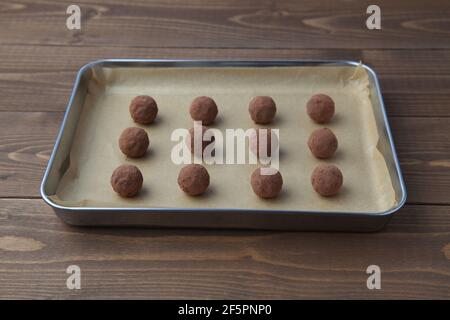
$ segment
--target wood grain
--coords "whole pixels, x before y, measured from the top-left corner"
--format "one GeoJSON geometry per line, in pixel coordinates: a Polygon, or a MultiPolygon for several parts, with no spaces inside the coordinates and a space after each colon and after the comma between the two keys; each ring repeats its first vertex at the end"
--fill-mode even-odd
{"type": "Polygon", "coordinates": [[[0,112],[0,138],[0,197],[38,197],[40,181],[51,153],[62,118],[62,113],[50,113],[29,112],[25,113],[13,112],[0,112]]]}
{"type": "MultiPolygon", "coordinates": [[[[450,118],[440,118],[392,117],[390,121],[398,154],[409,194],[408,201],[412,203],[434,203],[449,204],[450,184],[450,173],[448,169],[450,165],[450,142],[448,138],[450,134],[450,118]]],[[[0,178],[2,185],[0,192],[0,197],[39,197],[39,185],[62,119],[62,112],[0,112],[1,120],[3,124],[0,128],[0,135],[2,139],[0,146],[0,178]]]]}
{"type": "Polygon", "coordinates": [[[408,203],[422,203],[449,204],[450,200],[449,196],[450,192],[450,141],[448,138],[450,134],[450,118],[391,118],[390,121],[397,151],[408,192],[408,203]]]}
{"type": "Polygon", "coordinates": [[[368,30],[365,25],[367,7],[374,3],[369,0],[338,1],[331,3],[326,0],[302,1],[300,6],[296,0],[268,1],[251,0],[237,1],[220,0],[207,3],[201,0],[192,2],[164,0],[152,1],[131,1],[105,0],[100,3],[91,1],[76,1],[82,11],[82,30],[74,32],[65,27],[66,9],[72,2],[65,0],[22,0],[2,5],[0,15],[0,44],[41,44],[101,47],[111,45],[123,47],[168,47],[273,48],[428,48],[450,48],[450,20],[448,15],[449,3],[445,0],[428,1],[416,0],[401,2],[385,0],[376,1],[382,9],[382,30],[368,30]]]}
{"type": "Polygon", "coordinates": [[[433,206],[408,206],[395,216],[384,233],[362,234],[229,231],[123,229],[107,229],[75,228],[64,225],[41,200],[0,200],[0,246],[4,237],[15,238],[20,247],[16,250],[11,243],[10,250],[0,250],[0,298],[96,298],[214,298],[218,299],[265,298],[450,298],[450,226],[447,207],[433,206]],[[81,267],[82,273],[82,290],[75,293],[65,288],[66,268],[73,263],[81,267]],[[365,269],[372,264],[378,264],[382,271],[382,290],[378,292],[367,290],[365,269]],[[31,244],[29,250],[23,250],[23,243],[31,244]]]}

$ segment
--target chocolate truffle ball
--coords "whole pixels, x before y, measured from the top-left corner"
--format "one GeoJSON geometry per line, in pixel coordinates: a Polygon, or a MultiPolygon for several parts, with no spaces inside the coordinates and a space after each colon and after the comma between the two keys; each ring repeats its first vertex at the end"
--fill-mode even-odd
{"type": "Polygon", "coordinates": [[[201,143],[202,147],[202,154],[205,149],[209,144],[214,143],[214,136],[212,136],[210,140],[206,140],[205,133],[208,128],[207,128],[203,126],[201,128],[201,135],[199,134],[198,133],[196,137],[194,131],[195,128],[190,128],[189,133],[186,138],[186,143],[190,150],[193,155],[195,151],[195,139],[198,139],[199,143],[201,143]]]}
{"type": "Polygon", "coordinates": [[[148,148],[149,144],[149,139],[146,131],[141,128],[133,127],[129,127],[123,131],[119,139],[119,147],[122,152],[129,157],[134,158],[142,157],[146,152],[148,148]]]}
{"type": "Polygon", "coordinates": [[[271,97],[267,96],[257,96],[250,101],[249,106],[249,112],[252,119],[256,124],[268,124],[272,122],[275,116],[276,112],[276,105],[274,101],[271,97]]]}
{"type": "Polygon", "coordinates": [[[252,188],[256,195],[262,198],[273,198],[277,196],[280,192],[282,188],[283,182],[282,176],[281,176],[280,172],[275,169],[271,168],[266,168],[271,174],[262,174],[261,169],[263,168],[258,168],[252,173],[251,178],[251,182],[252,188]]]}
{"type": "Polygon", "coordinates": [[[111,183],[113,190],[123,197],[133,197],[137,195],[141,189],[143,184],[143,177],[140,171],[136,166],[130,165],[121,165],[115,169],[111,177],[111,183]]]}
{"type": "Polygon", "coordinates": [[[213,99],[205,96],[201,96],[194,99],[191,104],[189,112],[190,112],[191,118],[195,121],[202,121],[202,125],[209,125],[213,123],[218,113],[218,109],[216,104],[213,99]]]}
{"type": "Polygon", "coordinates": [[[336,166],[332,165],[318,165],[314,170],[311,176],[311,182],[314,190],[321,195],[326,197],[336,195],[339,191],[343,183],[343,176],[340,170],[336,166]]]}
{"type": "Polygon", "coordinates": [[[279,141],[277,135],[270,130],[272,129],[263,128],[265,129],[257,129],[252,132],[249,139],[250,143],[250,151],[258,157],[263,156],[272,157],[272,137],[273,139],[273,143],[275,148],[274,151],[278,148],[279,141]],[[263,130],[266,132],[266,136],[265,141],[262,139],[260,139],[260,135],[265,133],[260,131],[263,130]]]}
{"type": "Polygon", "coordinates": [[[134,98],[131,102],[129,109],[131,116],[135,122],[139,124],[146,125],[152,123],[155,119],[159,110],[155,101],[152,97],[145,95],[141,95],[134,98]]]}
{"type": "Polygon", "coordinates": [[[205,167],[201,165],[197,164],[190,164],[183,167],[180,171],[178,177],[178,183],[181,189],[186,193],[191,196],[197,196],[205,192],[208,187],[210,183],[210,177],[205,167]]]}
{"type": "Polygon", "coordinates": [[[335,110],[335,106],[334,102],[328,95],[322,94],[316,94],[311,97],[307,103],[307,112],[311,119],[320,124],[326,123],[330,122],[330,121],[334,114],[335,110]]]}
{"type": "Polygon", "coordinates": [[[321,128],[313,131],[308,140],[308,145],[312,153],[315,157],[324,159],[332,157],[336,150],[338,146],[338,141],[335,135],[330,129],[326,128],[321,128]]]}

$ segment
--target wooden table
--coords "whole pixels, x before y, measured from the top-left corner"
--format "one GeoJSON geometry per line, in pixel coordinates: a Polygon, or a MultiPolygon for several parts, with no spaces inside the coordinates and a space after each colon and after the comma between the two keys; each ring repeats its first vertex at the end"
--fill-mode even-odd
{"type": "Polygon", "coordinates": [[[446,0],[377,1],[382,13],[382,30],[369,30],[365,27],[366,9],[372,1],[285,0],[281,1],[234,0],[183,0],[127,1],[118,0],[76,1],[82,10],[81,30],[68,30],[65,25],[67,7],[72,1],[48,0],[18,0],[0,3],[0,298],[332,298],[450,298],[450,3],[446,0]],[[379,75],[393,133],[409,195],[407,203],[383,232],[367,234],[234,231],[75,228],[63,224],[40,198],[39,185],[56,137],[77,70],[85,63],[103,58],[296,59],[341,59],[360,60],[374,67],[379,75]],[[82,269],[82,290],[66,289],[66,267],[75,264],[82,269]],[[366,268],[373,264],[379,265],[382,272],[382,290],[368,290],[366,268]]]}

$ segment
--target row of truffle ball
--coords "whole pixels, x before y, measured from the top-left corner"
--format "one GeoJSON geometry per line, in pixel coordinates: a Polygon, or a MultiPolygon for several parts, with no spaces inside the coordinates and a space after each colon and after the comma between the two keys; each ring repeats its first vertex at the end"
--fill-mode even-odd
{"type": "MultiPolygon", "coordinates": [[[[332,196],[337,194],[342,186],[343,182],[343,177],[339,168],[333,165],[319,165],[314,170],[311,176],[311,182],[313,187],[316,192],[323,196],[332,196]]],[[[331,158],[337,150],[338,144],[337,136],[328,128],[320,128],[313,131],[309,138],[307,143],[309,148],[314,156],[320,159],[324,159],[331,158]]],[[[334,115],[335,111],[335,104],[330,96],[323,94],[316,94],[307,102],[307,113],[314,121],[320,124],[325,124],[330,122],[334,115]]]]}
{"type": "MultiPolygon", "coordinates": [[[[115,169],[111,177],[111,183],[113,190],[123,197],[133,197],[137,195],[141,189],[143,184],[143,176],[139,168],[133,165],[124,164],[115,169]]],[[[122,153],[131,158],[136,158],[143,157],[146,153],[149,147],[150,141],[147,133],[144,129],[137,127],[129,127],[122,132],[119,138],[119,147],[122,153]]],[[[142,95],[134,98],[130,103],[129,110],[131,116],[135,123],[143,125],[149,125],[155,121],[158,111],[157,105],[153,97],[142,95]]]]}
{"type": "MultiPolygon", "coordinates": [[[[207,170],[203,165],[197,164],[190,164],[185,166],[180,170],[177,181],[180,189],[190,196],[198,196],[205,193],[210,184],[210,176],[207,170]]],[[[141,189],[143,184],[143,177],[141,172],[137,166],[124,164],[115,169],[112,176],[111,181],[114,190],[122,197],[133,197],[137,195],[141,189]]],[[[311,177],[311,182],[313,187],[316,192],[323,196],[330,196],[335,195],[342,185],[342,175],[337,167],[330,165],[319,165],[314,170],[311,177]]],[[[270,174],[263,173],[264,168],[258,168],[252,172],[250,180],[251,186],[255,194],[262,198],[268,199],[277,197],[282,190],[283,180],[281,173],[276,170],[270,174]]]]}
{"type": "MultiPolygon", "coordinates": [[[[215,120],[218,113],[218,106],[212,98],[205,96],[201,96],[194,99],[191,104],[189,111],[191,118],[195,121],[201,121],[203,125],[210,126],[215,120]]],[[[250,101],[249,106],[249,112],[253,121],[258,124],[267,124],[271,122],[275,116],[276,110],[276,105],[272,98],[267,96],[257,96],[250,101]]]]}
{"type": "MultiPolygon", "coordinates": [[[[251,119],[257,124],[269,124],[274,120],[277,109],[275,101],[269,96],[256,96],[250,101],[248,109],[251,119]]],[[[330,121],[334,114],[334,103],[329,96],[322,94],[316,94],[311,97],[307,103],[307,112],[311,119],[318,123],[326,123],[330,121]]],[[[208,126],[212,124],[217,116],[218,112],[217,106],[214,100],[209,97],[201,96],[194,99],[189,110],[191,117],[194,121],[202,121],[202,124],[208,126]]]]}
{"type": "MultiPolygon", "coordinates": [[[[277,169],[270,168],[258,168],[254,170],[250,178],[251,187],[255,194],[260,197],[266,199],[276,198],[281,192],[283,184],[283,179],[281,174],[277,169]]],[[[180,188],[186,193],[191,196],[198,196],[205,193],[210,184],[210,176],[207,170],[203,165],[197,164],[189,164],[182,168],[178,176],[178,183],[180,188]]],[[[318,165],[314,170],[311,176],[311,183],[315,191],[321,195],[326,197],[335,195],[342,184],[342,175],[337,167],[330,165],[318,165]]]]}

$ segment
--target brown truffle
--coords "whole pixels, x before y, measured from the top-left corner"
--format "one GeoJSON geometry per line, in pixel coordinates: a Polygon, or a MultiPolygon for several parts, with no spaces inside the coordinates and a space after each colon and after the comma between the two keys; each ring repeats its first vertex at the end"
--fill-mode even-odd
{"type": "Polygon", "coordinates": [[[202,125],[209,125],[213,123],[218,113],[218,109],[216,104],[214,100],[205,96],[201,96],[194,99],[191,104],[189,112],[190,112],[191,118],[195,121],[202,121],[202,125]]]}
{"type": "Polygon", "coordinates": [[[130,165],[121,165],[115,169],[111,177],[111,183],[113,190],[123,197],[133,197],[137,195],[141,189],[143,184],[143,177],[140,171],[136,166],[130,165]]]}
{"type": "Polygon", "coordinates": [[[282,188],[283,182],[282,176],[281,176],[280,172],[273,168],[265,168],[267,174],[261,174],[265,172],[260,171],[264,168],[259,168],[252,173],[251,178],[251,182],[252,188],[256,195],[262,198],[273,198],[277,196],[280,192],[282,188]]]}
{"type": "Polygon", "coordinates": [[[196,137],[194,131],[195,128],[191,128],[186,138],[186,143],[190,150],[193,155],[195,151],[195,144],[196,138],[201,144],[202,148],[201,153],[202,151],[202,155],[198,155],[199,157],[203,155],[203,152],[208,145],[212,143],[214,143],[214,136],[212,136],[210,140],[206,140],[205,133],[205,132],[209,129],[203,126],[201,128],[201,137],[198,133],[196,137]]]}
{"type": "Polygon", "coordinates": [[[183,167],[180,171],[178,177],[178,183],[181,189],[186,193],[191,196],[196,196],[201,194],[205,192],[208,187],[210,183],[210,177],[205,167],[201,165],[197,164],[190,164],[183,167]]]}
{"type": "Polygon", "coordinates": [[[279,143],[278,136],[274,133],[272,133],[271,129],[263,128],[265,129],[257,129],[251,132],[249,140],[250,142],[250,151],[258,157],[266,157],[264,156],[271,157],[272,155],[272,137],[273,139],[273,144],[275,148],[274,151],[278,148],[279,143]],[[259,130],[264,130],[266,134],[265,140],[260,138],[260,134],[264,135],[264,133],[259,130]]]}
{"type": "Polygon", "coordinates": [[[267,96],[257,96],[250,101],[249,106],[249,112],[252,119],[256,124],[268,124],[272,122],[275,116],[276,112],[276,105],[274,101],[271,97],[267,96]]]}
{"type": "Polygon", "coordinates": [[[321,128],[313,131],[308,140],[308,145],[313,155],[318,158],[331,158],[337,149],[338,145],[338,141],[335,135],[330,129],[326,128],[321,128]]]}
{"type": "Polygon", "coordinates": [[[336,166],[332,165],[318,165],[314,170],[311,176],[311,182],[314,190],[321,195],[326,197],[336,195],[339,191],[343,183],[343,176],[340,170],[336,166]]]}
{"type": "Polygon", "coordinates": [[[333,100],[328,95],[322,94],[316,94],[311,97],[307,103],[307,112],[311,119],[320,124],[326,123],[330,122],[330,121],[334,114],[335,110],[335,104],[333,100]]]}
{"type": "Polygon", "coordinates": [[[135,122],[139,124],[146,125],[152,123],[155,119],[159,110],[155,101],[152,97],[145,95],[141,95],[135,97],[131,102],[129,109],[131,116],[135,122]]]}
{"type": "Polygon", "coordinates": [[[129,127],[123,131],[119,139],[119,147],[122,152],[129,157],[134,158],[142,157],[146,152],[148,148],[149,144],[149,139],[147,134],[145,130],[141,128],[133,127],[129,127]]]}

